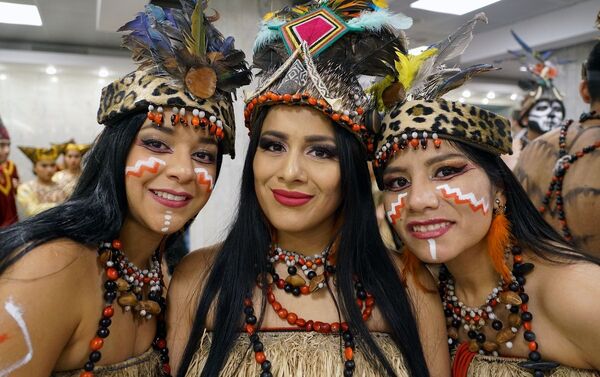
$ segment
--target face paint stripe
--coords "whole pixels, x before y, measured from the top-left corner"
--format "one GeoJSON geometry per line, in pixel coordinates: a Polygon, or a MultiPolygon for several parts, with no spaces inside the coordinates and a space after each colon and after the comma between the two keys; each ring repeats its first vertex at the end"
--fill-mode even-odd
{"type": "Polygon", "coordinates": [[[133,167],[126,167],[126,176],[134,176],[138,177],[138,178],[142,176],[144,172],[148,172],[153,174],[157,173],[160,166],[166,165],[165,161],[154,157],[150,157],[149,159],[145,160],[138,160],[133,167]]]}
{"type": "Polygon", "coordinates": [[[23,314],[20,308],[13,303],[12,298],[9,298],[4,307],[6,311],[17,323],[23,334],[28,350],[27,354],[22,358],[16,362],[1,370],[0,371],[0,377],[8,376],[15,370],[21,367],[26,364],[32,359],[33,351],[30,335],[25,322],[23,318],[23,314]]]}
{"type": "Polygon", "coordinates": [[[0,335],[0,343],[2,343],[8,339],[8,335],[7,333],[3,333],[1,334],[0,335]]]}
{"type": "Polygon", "coordinates": [[[407,196],[407,193],[403,193],[398,195],[398,197],[397,201],[391,204],[391,207],[389,211],[387,211],[387,215],[389,220],[392,224],[396,224],[396,221],[400,218],[401,214],[401,209],[405,207],[404,203],[403,198],[407,196]]]}
{"type": "Polygon", "coordinates": [[[453,199],[456,204],[468,204],[475,213],[479,210],[482,210],[483,214],[487,214],[489,210],[489,204],[485,198],[478,201],[473,193],[463,194],[459,188],[452,188],[447,184],[446,184],[435,187],[441,191],[443,196],[448,199],[453,199]]]}
{"type": "Polygon", "coordinates": [[[212,191],[214,186],[214,182],[213,178],[206,169],[202,168],[195,168],[194,171],[197,175],[197,180],[198,184],[203,185],[207,185],[208,187],[208,192],[212,191]]]}
{"type": "Polygon", "coordinates": [[[430,254],[433,260],[436,260],[437,258],[437,250],[436,241],[433,239],[428,239],[427,241],[429,245],[430,250],[430,254]]]}

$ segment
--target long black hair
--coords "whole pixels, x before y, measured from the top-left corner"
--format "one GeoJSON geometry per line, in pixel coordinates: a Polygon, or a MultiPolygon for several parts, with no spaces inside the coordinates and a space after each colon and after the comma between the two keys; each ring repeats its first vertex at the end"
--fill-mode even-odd
{"type": "MultiPolygon", "coordinates": [[[[34,248],[46,242],[64,237],[85,245],[96,246],[103,242],[110,241],[118,236],[128,210],[126,195],[124,174],[127,156],[134,140],[146,117],[146,113],[136,113],[127,116],[115,124],[105,127],[95,142],[91,151],[86,154],[85,165],[72,195],[63,203],[57,206],[0,231],[0,274],[34,248]]],[[[181,233],[175,233],[166,244],[167,249],[181,233]]],[[[217,173],[222,159],[219,151],[217,162],[217,173]]]]}
{"type": "MultiPolygon", "coordinates": [[[[354,136],[334,124],[336,142],[339,153],[341,175],[342,201],[340,212],[343,217],[339,232],[339,243],[336,269],[338,297],[341,297],[340,309],[363,348],[372,357],[373,367],[382,368],[390,377],[395,375],[389,362],[374,341],[362,319],[360,311],[355,303],[353,275],[363,282],[365,288],[377,298],[377,304],[391,329],[390,335],[403,355],[408,368],[412,376],[429,376],[410,301],[386,248],[379,234],[371,192],[371,183],[364,150],[354,136]]],[[[264,110],[257,118],[253,129],[242,175],[240,203],[236,218],[222,248],[216,257],[198,302],[195,318],[180,365],[178,376],[184,376],[199,345],[207,324],[207,315],[211,306],[216,304],[216,309],[211,348],[201,376],[215,376],[219,374],[242,328],[243,320],[243,301],[255,285],[257,276],[266,274],[266,258],[271,242],[271,228],[261,209],[255,192],[253,162],[259,141],[262,124],[267,114],[264,110]]],[[[266,305],[266,285],[261,298],[261,318],[266,305]]]]}
{"type": "Polygon", "coordinates": [[[556,262],[585,261],[600,265],[600,259],[583,253],[561,237],[553,227],[547,223],[531,201],[523,188],[513,173],[503,160],[498,156],[485,152],[461,142],[450,142],[473,162],[482,168],[494,186],[504,190],[504,194],[506,198],[506,215],[511,225],[511,232],[514,239],[519,242],[520,246],[525,248],[545,259],[556,262]]]}

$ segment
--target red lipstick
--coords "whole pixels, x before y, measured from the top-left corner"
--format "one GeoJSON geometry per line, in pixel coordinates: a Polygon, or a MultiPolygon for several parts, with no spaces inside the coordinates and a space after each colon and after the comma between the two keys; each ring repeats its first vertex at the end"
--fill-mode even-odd
{"type": "Polygon", "coordinates": [[[313,196],[305,193],[293,191],[289,191],[278,189],[272,189],[273,195],[276,201],[283,205],[291,207],[295,207],[303,205],[309,202],[313,197],[313,196]]]}

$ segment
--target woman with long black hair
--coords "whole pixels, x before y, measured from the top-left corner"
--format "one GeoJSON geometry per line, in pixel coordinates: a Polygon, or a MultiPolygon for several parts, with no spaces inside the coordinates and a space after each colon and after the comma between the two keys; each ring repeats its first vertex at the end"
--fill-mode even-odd
{"type": "Polygon", "coordinates": [[[439,98],[447,91],[456,87],[474,72],[489,70],[491,66],[479,65],[452,72],[455,76],[440,84],[439,75],[444,69],[426,60],[437,59],[446,46],[436,44],[433,51],[425,51],[422,68],[398,76],[405,89],[406,98],[388,108],[381,124],[375,153],[376,177],[383,192],[388,219],[404,246],[403,257],[408,270],[424,264],[442,264],[437,273],[441,305],[445,311],[449,345],[453,354],[452,371],[455,377],[472,376],[598,376],[600,369],[600,330],[595,319],[600,308],[600,260],[583,254],[563,239],[540,215],[500,155],[511,152],[510,124],[507,119],[478,107],[439,98]]]}
{"type": "Polygon", "coordinates": [[[251,78],[243,53],[233,48],[233,39],[223,37],[211,23],[217,18],[204,16],[205,3],[182,0],[182,10],[169,10],[151,5],[121,29],[130,31],[123,43],[132,50],[140,68],[103,89],[97,120],[106,127],[95,142],[75,191],[65,203],[0,232],[0,376],[169,376],[170,372],[165,321],[165,283],[163,277],[163,254],[188,226],[209,198],[220,169],[223,154],[233,153],[234,123],[232,112],[232,92],[251,78]],[[191,33],[200,26],[204,33],[191,33]]]}
{"type": "MultiPolygon", "coordinates": [[[[437,295],[416,290],[412,279],[404,286],[399,257],[386,249],[379,234],[371,192],[366,150],[370,141],[362,121],[370,105],[357,80],[357,75],[383,76],[391,71],[390,64],[397,52],[405,52],[403,40],[391,29],[405,19],[391,16],[386,10],[374,10],[372,5],[350,7],[349,2],[332,1],[328,4],[317,2],[277,12],[267,19],[263,31],[276,33],[271,37],[262,35],[255,50],[254,64],[263,70],[264,80],[248,99],[245,113],[251,135],[242,177],[240,206],[229,234],[222,245],[188,255],[175,272],[169,295],[169,331],[172,360],[179,376],[353,376],[449,376],[449,367],[442,312],[436,303],[437,295]],[[326,19],[354,29],[333,43],[310,22],[326,19]],[[293,32],[300,30],[329,46],[314,57],[318,48],[293,32]],[[293,34],[291,39],[301,41],[297,47],[289,46],[289,55],[282,39],[277,39],[279,29],[293,34]],[[378,26],[371,22],[369,31],[365,27],[367,19],[382,22],[378,26]]],[[[427,287],[434,288],[431,278],[421,269],[414,272],[427,287]]]]}

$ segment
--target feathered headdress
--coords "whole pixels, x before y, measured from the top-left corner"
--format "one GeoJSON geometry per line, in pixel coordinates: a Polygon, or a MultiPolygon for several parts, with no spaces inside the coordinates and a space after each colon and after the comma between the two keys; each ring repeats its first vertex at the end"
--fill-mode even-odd
{"type": "Polygon", "coordinates": [[[377,99],[378,110],[383,111],[399,102],[407,100],[433,100],[441,97],[448,92],[462,85],[474,75],[496,69],[488,64],[479,64],[464,68],[446,65],[450,60],[459,56],[464,52],[472,40],[474,27],[479,21],[487,23],[487,18],[484,13],[480,13],[463,25],[453,33],[439,42],[433,45],[418,55],[413,55],[398,53],[395,63],[395,74],[387,76],[384,80],[368,89],[377,99]]]}
{"type": "Polygon", "coordinates": [[[523,62],[531,76],[530,80],[520,80],[518,84],[522,90],[526,91],[525,97],[522,103],[519,120],[522,125],[526,126],[522,121],[539,100],[554,100],[559,101],[562,105],[563,96],[555,85],[553,80],[558,76],[559,72],[557,68],[558,64],[550,60],[553,51],[539,52],[528,45],[515,31],[511,30],[511,34],[523,50],[523,53],[515,51],[509,50],[509,52],[523,62]]]}
{"type": "Polygon", "coordinates": [[[39,148],[23,146],[17,146],[35,165],[39,161],[55,161],[59,156],[61,152],[58,146],[55,145],[50,148],[39,148]]]}
{"type": "Polygon", "coordinates": [[[428,140],[432,141],[434,147],[439,148],[443,139],[459,141],[497,155],[511,152],[512,139],[510,132],[510,122],[501,116],[468,104],[448,101],[441,98],[447,92],[459,87],[475,74],[496,69],[489,64],[477,64],[464,69],[446,65],[450,59],[460,56],[472,41],[474,27],[478,21],[488,22],[485,13],[480,13],[448,37],[430,47],[419,55],[405,55],[399,54],[395,66],[397,73],[370,88],[370,92],[376,97],[379,109],[386,112],[383,119],[378,122],[378,114],[372,114],[374,119],[369,124],[376,135],[376,149],[374,153],[374,165],[379,187],[383,189],[381,180],[383,168],[394,154],[409,147],[414,149],[427,148],[428,140]]]}
{"type": "Polygon", "coordinates": [[[54,143],[51,145],[58,147],[59,149],[61,154],[66,154],[67,151],[75,151],[79,152],[82,156],[89,151],[92,145],[90,144],[77,144],[74,139],[71,139],[63,143],[57,143],[59,144],[54,143]]]}
{"type": "Polygon", "coordinates": [[[388,10],[386,1],[338,0],[310,1],[296,7],[288,7],[265,16],[254,45],[253,66],[260,69],[261,82],[257,90],[247,97],[245,115],[247,127],[251,128],[259,108],[280,103],[311,106],[321,111],[334,121],[358,135],[368,145],[368,135],[363,124],[365,111],[370,107],[370,100],[365,94],[357,79],[360,74],[381,78],[394,72],[394,62],[397,52],[406,52],[406,42],[401,30],[412,26],[412,19],[400,14],[393,14],[388,10]]]}
{"type": "MultiPolygon", "coordinates": [[[[181,9],[164,8],[150,4],[131,21],[118,30],[127,33],[123,38],[123,46],[131,50],[133,59],[138,65],[138,70],[104,88],[98,118],[100,123],[112,123],[122,115],[131,111],[147,107],[172,106],[195,109],[195,117],[200,118],[193,125],[207,127],[220,138],[225,137],[227,150],[233,152],[234,119],[231,102],[236,89],[250,82],[251,74],[242,51],[234,49],[234,37],[224,37],[212,24],[220,18],[217,12],[210,16],[205,15],[208,0],[180,0],[181,9]]],[[[151,118],[162,120],[162,114],[151,118]]]]}

